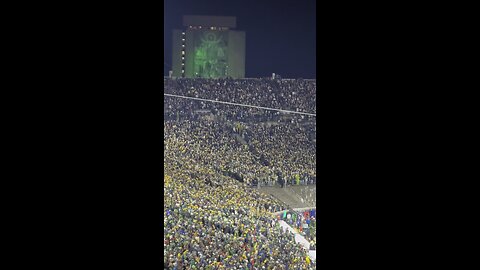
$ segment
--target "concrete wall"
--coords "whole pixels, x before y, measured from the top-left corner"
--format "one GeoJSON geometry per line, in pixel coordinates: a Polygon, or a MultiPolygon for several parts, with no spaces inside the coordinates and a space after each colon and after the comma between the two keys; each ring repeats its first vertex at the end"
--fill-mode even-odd
{"type": "Polygon", "coordinates": [[[175,30],[174,29],[173,34],[172,61],[172,66],[173,76],[176,77],[180,77],[182,76],[181,69],[181,52],[182,46],[181,48],[182,42],[182,31],[180,30],[175,30]]]}
{"type": "Polygon", "coordinates": [[[186,30],[186,45],[185,66],[185,77],[194,77],[194,57],[195,51],[194,30],[186,30]]]}
{"type": "Polygon", "coordinates": [[[245,32],[241,31],[229,31],[228,64],[229,68],[228,69],[228,76],[235,78],[245,78],[245,49],[246,37],[245,32]]]}

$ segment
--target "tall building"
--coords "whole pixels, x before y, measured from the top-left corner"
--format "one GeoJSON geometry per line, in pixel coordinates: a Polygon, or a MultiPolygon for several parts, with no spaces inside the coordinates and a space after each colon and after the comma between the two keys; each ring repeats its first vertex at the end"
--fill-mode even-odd
{"type": "Polygon", "coordinates": [[[220,78],[224,77],[241,78],[245,78],[245,32],[232,30],[231,29],[236,27],[236,17],[214,16],[183,16],[183,22],[184,30],[173,30],[172,76],[177,77],[196,78],[194,77],[207,78],[220,78]]]}

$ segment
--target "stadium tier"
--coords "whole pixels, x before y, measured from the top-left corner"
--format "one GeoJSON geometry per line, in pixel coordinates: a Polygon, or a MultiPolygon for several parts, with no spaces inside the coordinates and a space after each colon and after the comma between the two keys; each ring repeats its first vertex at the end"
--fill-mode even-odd
{"type": "MultiPolygon", "coordinates": [[[[259,191],[260,187],[310,186],[316,184],[316,133],[315,116],[261,109],[254,106],[316,114],[316,84],[315,80],[221,79],[173,79],[165,78],[165,93],[183,97],[164,96],[164,236],[164,263],[170,269],[315,269],[315,265],[304,246],[295,241],[296,236],[279,225],[278,220],[283,220],[306,239],[310,249],[315,247],[316,224],[315,215],[311,210],[296,212],[289,205],[266,193],[259,191]],[[248,107],[212,102],[207,100],[252,105],[248,107]],[[204,100],[189,99],[188,97],[199,98],[204,100]]],[[[315,203],[310,194],[304,196],[303,190],[298,193],[307,203],[315,203]]]]}

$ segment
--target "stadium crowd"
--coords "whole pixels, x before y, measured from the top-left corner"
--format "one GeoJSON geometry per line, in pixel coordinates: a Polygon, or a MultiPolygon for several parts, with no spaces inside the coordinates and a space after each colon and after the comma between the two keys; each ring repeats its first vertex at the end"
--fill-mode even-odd
{"type": "MultiPolygon", "coordinates": [[[[316,112],[316,100],[315,96],[316,86],[316,82],[311,80],[279,80],[257,79],[232,80],[228,79],[164,79],[165,92],[169,94],[236,103],[245,104],[256,106],[263,106],[276,109],[290,110],[315,114],[316,112]]],[[[232,120],[253,122],[277,120],[283,116],[279,111],[259,110],[251,107],[229,106],[227,110],[225,106],[219,104],[215,104],[203,101],[197,102],[193,102],[190,100],[165,97],[165,118],[173,118],[182,116],[195,117],[195,110],[208,110],[222,120],[228,119],[232,120]]],[[[290,119],[295,122],[301,122],[305,120],[313,120],[308,116],[304,115],[290,119]]]]}
{"type": "MultiPolygon", "coordinates": [[[[260,182],[264,185],[283,184],[287,181],[292,184],[315,183],[316,149],[314,138],[316,133],[315,126],[308,122],[311,118],[298,116],[290,117],[277,112],[170,97],[165,97],[164,146],[164,217],[164,264],[169,269],[315,269],[315,264],[311,261],[303,247],[295,242],[293,235],[283,230],[276,221],[279,217],[272,213],[290,208],[283,203],[270,196],[251,188],[260,182]]],[[[249,80],[165,79],[165,93],[264,106],[315,113],[315,84],[310,81],[296,80],[291,81],[249,80]]]]}
{"type": "Polygon", "coordinates": [[[181,95],[209,99],[215,99],[219,100],[258,106],[264,106],[281,109],[305,112],[316,114],[316,80],[282,80],[260,79],[214,79],[180,79],[164,79],[165,91],[171,94],[181,95]]]}
{"type": "MultiPolygon", "coordinates": [[[[277,112],[253,108],[248,108],[173,97],[165,97],[164,115],[166,120],[176,120],[184,125],[178,128],[187,132],[204,136],[209,147],[214,143],[213,148],[216,153],[216,159],[223,169],[240,178],[248,184],[257,185],[260,181],[263,185],[282,184],[298,185],[302,182],[312,184],[316,182],[316,146],[315,142],[316,130],[314,119],[305,115],[297,116],[287,115],[277,112]],[[210,116],[212,121],[198,121],[203,117],[210,116]]],[[[275,100],[275,96],[290,96],[285,89],[297,83],[292,91],[299,97],[293,100],[286,99],[275,105],[280,108],[294,108],[310,109],[315,113],[315,101],[312,105],[305,101],[312,92],[311,88],[315,89],[315,83],[311,81],[297,80],[288,81],[262,80],[237,80],[233,81],[226,79],[209,80],[205,79],[165,79],[166,93],[214,100],[243,102],[247,104],[256,100],[260,100],[265,103],[256,103],[260,106],[266,106],[269,100],[275,100]],[[220,91],[225,86],[233,86],[232,96],[238,95],[236,99],[220,91]],[[262,95],[262,86],[271,89],[277,89],[270,96],[266,94],[262,95]],[[273,83],[277,88],[270,87],[273,83]]],[[[192,137],[193,142],[200,138],[192,137]]],[[[315,100],[314,96],[309,100],[315,100]]]]}
{"type": "Polygon", "coordinates": [[[316,214],[316,210],[302,211],[298,212],[293,210],[286,210],[278,215],[278,219],[284,220],[288,224],[293,228],[299,233],[303,235],[310,244],[310,250],[316,250],[316,233],[317,227],[316,214]]]}

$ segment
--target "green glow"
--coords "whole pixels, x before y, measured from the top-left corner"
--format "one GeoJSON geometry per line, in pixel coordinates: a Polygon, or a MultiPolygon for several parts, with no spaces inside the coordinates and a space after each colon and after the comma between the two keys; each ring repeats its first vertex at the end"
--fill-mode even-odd
{"type": "Polygon", "coordinates": [[[228,32],[224,31],[196,31],[194,41],[195,39],[194,68],[194,73],[195,77],[210,78],[218,78],[227,76],[227,62],[228,64],[227,54],[228,44],[227,46],[228,32]]]}

